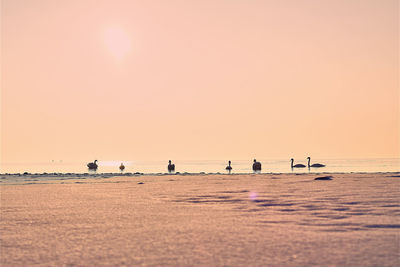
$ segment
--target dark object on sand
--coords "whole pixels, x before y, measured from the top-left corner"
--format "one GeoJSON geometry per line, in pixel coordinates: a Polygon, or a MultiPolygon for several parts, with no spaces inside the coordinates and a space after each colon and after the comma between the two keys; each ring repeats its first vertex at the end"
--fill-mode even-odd
{"type": "Polygon", "coordinates": [[[307,157],[308,161],[308,168],[313,167],[313,168],[317,168],[326,167],[324,166],[326,165],[317,163],[310,165],[310,157],[307,157]]]}
{"type": "Polygon", "coordinates": [[[119,167],[119,169],[122,171],[120,172],[124,171],[125,167],[122,162],[120,166],[119,167]]]}
{"type": "Polygon", "coordinates": [[[228,161],[228,167],[227,165],[226,170],[231,171],[232,169],[231,165],[231,161],[228,161]]]}
{"type": "Polygon", "coordinates": [[[293,157],[291,160],[291,168],[305,168],[306,166],[302,164],[299,164],[293,165],[294,161],[293,157]]]}
{"type": "Polygon", "coordinates": [[[97,164],[97,160],[93,161],[95,162],[91,162],[87,164],[88,169],[91,170],[97,170],[98,166],[97,164]]]}
{"type": "Polygon", "coordinates": [[[331,176],[324,176],[322,177],[318,177],[313,180],[332,180],[333,177],[331,176]]]}
{"type": "Polygon", "coordinates": [[[172,165],[171,160],[169,160],[168,168],[168,172],[170,173],[175,171],[175,164],[173,164],[172,165]]]}
{"type": "Polygon", "coordinates": [[[254,162],[252,168],[254,172],[261,171],[261,163],[256,161],[256,159],[254,159],[254,162]]]}

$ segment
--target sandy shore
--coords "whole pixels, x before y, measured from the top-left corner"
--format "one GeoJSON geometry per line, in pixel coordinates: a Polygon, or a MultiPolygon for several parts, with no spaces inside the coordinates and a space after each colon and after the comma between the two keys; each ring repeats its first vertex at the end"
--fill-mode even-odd
{"type": "Polygon", "coordinates": [[[216,175],[189,175],[145,176],[72,179],[52,181],[28,181],[19,184],[3,183],[0,187],[1,193],[0,266],[102,266],[106,265],[187,266],[199,265],[204,266],[324,266],[328,265],[351,266],[400,266],[400,173],[382,173],[377,174],[329,174],[333,179],[318,181],[314,178],[327,175],[307,174],[216,175]]]}

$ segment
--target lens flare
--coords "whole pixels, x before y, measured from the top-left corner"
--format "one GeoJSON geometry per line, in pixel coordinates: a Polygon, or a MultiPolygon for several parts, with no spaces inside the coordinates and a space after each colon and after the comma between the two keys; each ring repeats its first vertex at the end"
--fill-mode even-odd
{"type": "Polygon", "coordinates": [[[255,201],[257,198],[257,193],[252,191],[252,192],[249,193],[249,198],[251,201],[255,201]]]}
{"type": "Polygon", "coordinates": [[[128,53],[130,52],[131,48],[131,39],[128,33],[121,28],[117,27],[110,27],[105,30],[103,35],[104,43],[115,59],[119,61],[125,58],[128,53]]]}

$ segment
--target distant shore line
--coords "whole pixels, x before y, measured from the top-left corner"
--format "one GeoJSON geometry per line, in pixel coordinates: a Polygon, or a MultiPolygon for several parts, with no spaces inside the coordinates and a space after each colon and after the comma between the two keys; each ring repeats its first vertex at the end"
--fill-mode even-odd
{"type": "Polygon", "coordinates": [[[48,172],[40,173],[31,173],[27,172],[21,173],[0,173],[0,176],[33,176],[56,177],[63,177],[76,176],[78,177],[83,176],[87,177],[110,176],[167,176],[183,175],[181,176],[189,175],[193,176],[206,175],[225,175],[229,176],[236,175],[256,175],[271,174],[275,175],[284,174],[286,175],[291,174],[295,175],[312,174],[393,174],[400,173],[400,169],[399,171],[371,172],[362,171],[348,172],[328,172],[330,171],[322,172],[255,172],[239,173],[217,172],[208,172],[210,173],[202,172],[198,172],[194,173],[190,172],[160,173],[145,173],[139,172],[131,173],[133,172],[121,173],[109,173],[111,172],[103,173],[46,173],[48,172]]]}

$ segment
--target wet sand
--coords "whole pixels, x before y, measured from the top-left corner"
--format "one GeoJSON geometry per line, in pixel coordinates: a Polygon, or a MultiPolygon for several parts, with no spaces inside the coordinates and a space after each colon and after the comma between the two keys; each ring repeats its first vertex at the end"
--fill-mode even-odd
{"type": "Polygon", "coordinates": [[[0,185],[1,195],[0,266],[113,266],[134,265],[155,266],[308,266],[400,266],[400,173],[352,174],[333,174],[331,180],[314,180],[327,174],[196,175],[126,176],[101,178],[85,177],[79,179],[49,180],[26,179],[22,183],[4,182],[0,185]]]}

